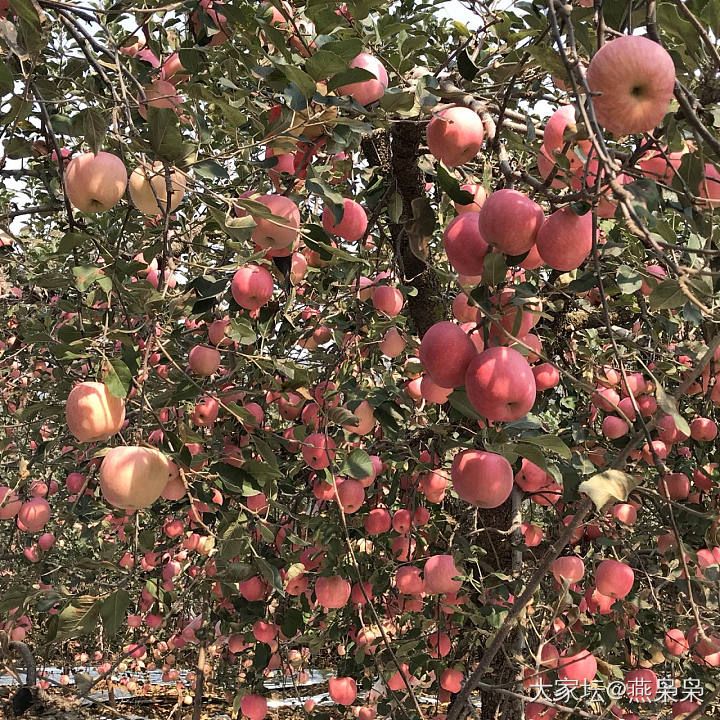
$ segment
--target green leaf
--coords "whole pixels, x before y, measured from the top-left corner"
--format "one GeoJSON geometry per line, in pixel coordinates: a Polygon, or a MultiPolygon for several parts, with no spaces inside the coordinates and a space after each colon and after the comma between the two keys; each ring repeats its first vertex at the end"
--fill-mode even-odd
{"type": "Polygon", "coordinates": [[[74,249],[83,245],[89,245],[93,242],[90,236],[84,233],[72,232],[64,234],[58,245],[58,253],[69,253],[74,249]]]}
{"type": "Polygon", "coordinates": [[[333,53],[349,61],[353,59],[364,50],[363,41],[358,38],[347,38],[342,40],[336,40],[323,44],[322,49],[333,53]]]}
{"type": "Polygon", "coordinates": [[[100,610],[100,614],[106,634],[110,637],[114,636],[120,626],[125,624],[126,612],[130,605],[131,601],[129,593],[123,588],[112,593],[102,604],[100,610]]]}
{"type": "Polygon", "coordinates": [[[401,88],[390,88],[384,93],[379,102],[381,108],[389,113],[402,112],[408,112],[413,109],[415,102],[415,93],[411,91],[406,91],[401,88]]]}
{"type": "Polygon", "coordinates": [[[473,202],[473,194],[462,189],[459,180],[450,174],[442,164],[443,163],[437,163],[437,172],[438,182],[442,190],[455,202],[461,205],[466,205],[473,202]]]}
{"type": "MultiPolygon", "coordinates": [[[[482,276],[483,282],[492,285],[497,285],[505,279],[507,272],[507,267],[505,259],[502,253],[493,252],[487,254],[484,259],[482,276]]],[[[520,312],[517,316],[521,316],[520,312]]]]}
{"type": "Polygon", "coordinates": [[[58,623],[57,640],[67,640],[89,634],[95,631],[103,600],[89,596],[81,596],[73,599],[71,603],[62,610],[58,617],[58,623]]]}
{"type": "Polygon", "coordinates": [[[231,319],[228,336],[234,341],[244,345],[249,345],[254,343],[257,339],[256,333],[247,321],[243,319],[231,319]]]}
{"type": "Polygon", "coordinates": [[[538,446],[546,450],[554,453],[565,459],[569,460],[571,457],[571,452],[567,445],[558,437],[551,435],[544,435],[546,436],[527,437],[523,437],[522,441],[526,443],[530,443],[538,446]]]}
{"type": "Polygon", "coordinates": [[[387,202],[388,213],[391,223],[399,223],[402,213],[403,205],[402,196],[397,192],[393,192],[387,202]]]}
{"type": "Polygon", "coordinates": [[[642,277],[637,271],[626,265],[621,265],[616,272],[616,283],[623,294],[631,294],[639,290],[642,284],[642,277]]]}
{"type": "Polygon", "coordinates": [[[654,310],[669,309],[674,309],[682,306],[687,299],[681,289],[678,281],[674,279],[662,281],[649,296],[649,307],[654,310]]]}
{"type": "Polygon", "coordinates": [[[284,614],[280,625],[282,633],[286,638],[290,639],[294,637],[305,625],[304,619],[301,611],[296,608],[289,608],[284,614]]]}
{"type": "Polygon", "coordinates": [[[310,98],[315,94],[317,87],[315,80],[309,75],[298,67],[287,65],[282,65],[277,68],[285,75],[288,80],[294,84],[305,98],[310,98]]]}
{"type": "Polygon", "coordinates": [[[4,94],[12,92],[14,85],[14,81],[12,72],[6,63],[0,61],[0,94],[4,94]]]}
{"type": "Polygon", "coordinates": [[[330,408],[328,415],[328,419],[335,424],[341,426],[350,425],[354,427],[359,424],[359,419],[349,410],[341,406],[330,408]]]}
{"type": "Polygon", "coordinates": [[[359,82],[371,79],[376,79],[375,75],[365,69],[357,68],[351,68],[337,74],[328,82],[327,88],[329,92],[337,89],[342,86],[359,82]]]}
{"type": "Polygon", "coordinates": [[[97,154],[101,148],[107,132],[109,124],[109,118],[96,108],[89,107],[82,110],[73,118],[73,124],[76,134],[81,134],[93,153],[97,154]]]}
{"type": "Polygon", "coordinates": [[[96,266],[74,266],[72,270],[76,286],[83,293],[94,281],[103,276],[101,269],[96,266]]]}
{"type": "Polygon", "coordinates": [[[448,398],[450,405],[464,416],[476,420],[482,419],[482,416],[479,415],[470,402],[464,389],[457,389],[452,392],[448,398]]]}
{"type": "Polygon", "coordinates": [[[373,475],[373,467],[372,462],[368,453],[360,449],[355,449],[346,459],[342,471],[351,477],[357,479],[367,478],[373,475]]]}
{"type": "Polygon", "coordinates": [[[305,66],[308,73],[316,80],[325,79],[337,73],[342,72],[347,69],[348,65],[347,60],[331,51],[324,49],[319,49],[307,60],[305,66]]]}
{"type": "Polygon", "coordinates": [[[147,108],[148,134],[149,143],[159,159],[171,162],[176,162],[186,157],[192,151],[192,146],[183,142],[183,138],[178,125],[178,117],[172,109],[166,108],[156,108],[151,106],[147,108]]]}
{"type": "Polygon", "coordinates": [[[28,24],[34,33],[39,34],[41,31],[41,25],[46,19],[45,15],[38,5],[30,0],[9,0],[10,7],[24,22],[28,24]]]}
{"type": "Polygon", "coordinates": [[[673,397],[668,395],[656,377],[651,373],[656,386],[655,394],[659,406],[666,414],[671,415],[679,431],[690,437],[690,428],[686,420],[678,411],[677,406],[673,397]]]}
{"type": "Polygon", "coordinates": [[[105,367],[106,372],[103,381],[112,395],[122,398],[126,398],[132,386],[132,373],[126,364],[121,359],[113,358],[109,362],[105,367]]]}
{"type": "Polygon", "coordinates": [[[471,59],[468,54],[465,48],[463,48],[458,55],[457,62],[458,70],[463,78],[471,82],[475,78],[479,71],[479,69],[471,59]]]}

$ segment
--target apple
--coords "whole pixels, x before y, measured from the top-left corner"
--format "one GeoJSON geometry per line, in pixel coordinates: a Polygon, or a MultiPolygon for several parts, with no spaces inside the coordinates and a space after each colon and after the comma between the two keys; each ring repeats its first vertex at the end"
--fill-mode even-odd
{"type": "Polygon", "coordinates": [[[165,80],[158,79],[144,86],[144,91],[145,99],[139,96],[137,97],[139,115],[147,120],[147,108],[150,107],[161,109],[170,109],[177,112],[182,104],[182,100],[178,95],[174,84],[165,80]]]}
{"type": "Polygon", "coordinates": [[[290,199],[281,195],[263,195],[254,199],[268,208],[271,214],[276,216],[279,220],[259,215],[253,215],[256,225],[251,234],[252,240],[263,249],[287,250],[287,255],[291,254],[291,246],[299,238],[300,214],[298,206],[290,199]]]}
{"type": "Polygon", "coordinates": [[[329,466],[334,460],[336,444],[333,439],[328,437],[322,433],[312,433],[306,437],[302,450],[302,455],[305,462],[314,470],[322,470],[329,466]]]}
{"type": "Polygon", "coordinates": [[[567,680],[576,681],[581,684],[585,681],[589,683],[594,679],[597,673],[597,659],[587,650],[583,650],[571,655],[563,654],[557,667],[559,677],[563,680],[567,680]]]}
{"type": "Polygon", "coordinates": [[[504,503],[511,494],[514,481],[512,468],[509,462],[501,455],[494,453],[468,449],[460,452],[454,458],[451,469],[451,475],[453,487],[460,498],[474,506],[487,509],[498,507],[504,503]]]}
{"type": "Polygon", "coordinates": [[[675,80],[675,68],[670,54],[659,44],[646,37],[626,35],[614,39],[603,45],[592,58],[587,71],[587,84],[593,94],[592,101],[596,117],[600,125],[617,136],[651,131],[662,122],[673,95],[675,80]]]}
{"type": "Polygon", "coordinates": [[[481,234],[479,220],[480,215],[476,212],[466,212],[454,218],[446,227],[443,234],[443,245],[450,263],[459,274],[466,275],[482,275],[484,259],[490,247],[481,234]]]}
{"type": "Polygon", "coordinates": [[[505,254],[513,256],[523,254],[529,251],[535,243],[536,236],[543,223],[545,217],[542,208],[525,194],[511,189],[501,189],[493,193],[488,197],[479,214],[479,223],[480,231],[485,241],[505,254]]]}
{"type": "Polygon", "coordinates": [[[428,594],[439,594],[456,593],[462,588],[462,581],[453,579],[461,574],[456,566],[452,555],[443,554],[429,557],[426,561],[424,568],[424,591],[428,594]]]}
{"type": "Polygon", "coordinates": [[[388,86],[389,82],[387,71],[381,62],[371,55],[363,52],[356,56],[349,64],[350,69],[357,68],[365,70],[372,74],[376,78],[352,83],[338,87],[336,91],[337,95],[349,95],[361,105],[366,106],[381,98],[388,86]]]}
{"type": "MultiPolygon", "coordinates": [[[[131,199],[136,208],[142,213],[153,217],[162,214],[167,206],[167,185],[165,169],[162,162],[156,162],[151,165],[141,165],[134,169],[130,176],[128,186],[131,199]]],[[[170,184],[171,190],[169,212],[174,211],[182,202],[186,186],[186,180],[185,175],[176,169],[170,169],[170,184]]]]}
{"type": "Polygon", "coordinates": [[[318,602],[325,610],[342,608],[347,604],[351,591],[350,583],[342,577],[338,575],[322,577],[318,578],[315,585],[315,592],[318,602]]]}
{"type": "Polygon", "coordinates": [[[543,363],[533,367],[532,372],[535,379],[536,387],[536,391],[539,392],[556,387],[559,383],[560,378],[560,374],[557,368],[550,363],[543,363]]]}
{"type": "Polygon", "coordinates": [[[479,212],[483,205],[487,197],[487,193],[484,185],[476,183],[461,184],[460,189],[471,194],[473,198],[471,202],[467,204],[460,204],[454,201],[454,208],[458,214],[462,214],[466,212],[479,212]]]}
{"type": "Polygon", "coordinates": [[[387,285],[380,285],[374,291],[372,297],[373,306],[380,312],[390,318],[396,317],[402,309],[404,303],[404,299],[401,291],[397,288],[387,285]]]}
{"type": "Polygon", "coordinates": [[[477,412],[492,421],[506,422],[516,420],[527,414],[534,404],[536,393],[535,379],[527,360],[515,349],[504,347],[492,347],[475,356],[468,365],[465,378],[466,392],[471,403],[477,412]]]}
{"type": "Polygon", "coordinates": [[[382,534],[389,531],[391,527],[391,516],[387,509],[381,507],[372,509],[364,519],[363,524],[367,534],[376,535],[382,534]]]}
{"type": "Polygon", "coordinates": [[[232,295],[236,303],[247,310],[257,310],[268,302],[272,296],[274,287],[272,275],[266,268],[253,264],[240,267],[234,274],[231,286],[232,295]]]}
{"type": "Polygon", "coordinates": [[[649,283],[646,279],[642,279],[641,292],[645,295],[649,295],[657,285],[667,277],[667,271],[661,266],[654,264],[649,264],[644,267],[651,279],[649,283]]]}
{"type": "Polygon", "coordinates": [[[189,351],[189,365],[191,370],[196,374],[202,377],[207,377],[214,374],[220,366],[221,362],[221,357],[220,353],[216,348],[203,345],[196,345],[189,351]]]}
{"type": "Polygon", "coordinates": [[[465,331],[458,325],[449,321],[441,321],[431,326],[426,332],[421,341],[419,351],[419,358],[425,370],[434,382],[442,388],[454,388],[463,384],[470,362],[477,354],[475,347],[465,331]]]}
{"type": "Polygon", "coordinates": [[[424,589],[424,585],[420,569],[412,566],[406,565],[398,568],[395,573],[395,586],[401,594],[408,595],[421,595],[424,589]]]}
{"type": "Polygon", "coordinates": [[[182,64],[178,52],[173,52],[163,63],[161,69],[161,79],[171,82],[175,84],[189,80],[191,76],[182,64]]]}
{"type": "Polygon", "coordinates": [[[350,706],[355,700],[357,696],[357,685],[355,680],[351,677],[332,677],[328,679],[328,689],[330,697],[335,703],[345,706],[350,706]]]}
{"type": "Polygon", "coordinates": [[[606,596],[616,599],[623,599],[628,595],[634,583],[634,572],[627,564],[613,559],[609,559],[601,562],[595,570],[595,583],[599,592],[606,596]]]}
{"type": "Polygon", "coordinates": [[[690,424],[691,436],[695,441],[709,442],[713,440],[717,437],[718,431],[716,423],[712,419],[701,417],[699,417],[692,420],[690,424]]]}
{"type": "Polygon", "coordinates": [[[390,358],[394,358],[401,354],[404,350],[406,345],[406,341],[400,333],[394,326],[393,328],[388,329],[379,343],[379,348],[384,355],[390,358]]]}
{"type": "Polygon", "coordinates": [[[658,685],[658,677],[651,669],[645,668],[639,668],[631,670],[625,674],[624,683],[627,689],[626,696],[631,702],[646,703],[653,701],[657,693],[658,685]]]}
{"type": "Polygon", "coordinates": [[[579,582],[584,575],[585,569],[583,559],[572,554],[571,556],[557,557],[551,564],[551,570],[557,582],[561,584],[565,579],[571,584],[579,582]]]}
{"type": "Polygon", "coordinates": [[[267,715],[267,701],[265,697],[255,694],[246,694],[241,697],[240,706],[241,713],[250,720],[263,720],[267,715]]]}
{"type": "Polygon", "coordinates": [[[124,194],[128,181],[127,171],[121,159],[113,154],[102,151],[95,155],[91,153],[82,153],[72,158],[64,172],[64,183],[67,196],[71,204],[81,212],[90,213],[105,212],[117,204],[124,194]]]}
{"type": "Polygon", "coordinates": [[[155,449],[136,446],[119,446],[111,449],[103,458],[99,473],[99,485],[103,496],[108,503],[114,507],[129,510],[135,510],[148,507],[160,497],[168,482],[178,472],[173,463],[161,452],[155,449]]]}
{"type": "Polygon", "coordinates": [[[427,402],[432,403],[443,404],[447,401],[449,396],[452,392],[454,388],[444,388],[435,383],[429,375],[422,375],[420,382],[420,392],[423,399],[427,402]]]}
{"type": "Polygon", "coordinates": [[[622,418],[612,415],[608,415],[603,419],[602,428],[603,434],[610,439],[617,439],[624,436],[628,433],[629,427],[627,423],[622,418]]]}
{"type": "Polygon", "coordinates": [[[103,441],[120,431],[125,420],[125,399],[113,395],[104,383],[94,382],[83,382],[75,385],[68,396],[65,409],[66,419],[70,432],[81,442],[90,442],[103,441]]]}
{"type": "Polygon", "coordinates": [[[664,643],[668,653],[674,656],[681,656],[689,651],[689,644],[683,631],[677,628],[666,631],[664,638],[664,643]]]}
{"type": "Polygon", "coordinates": [[[545,263],[556,270],[568,271],[578,268],[589,255],[592,249],[592,216],[589,212],[579,216],[568,206],[556,211],[545,220],[537,234],[536,246],[540,256],[545,263]]]}
{"type": "Polygon", "coordinates": [[[21,505],[17,515],[17,524],[20,529],[35,533],[43,529],[51,516],[51,508],[48,502],[43,498],[36,497],[28,500],[21,505]]]}
{"type": "Polygon", "coordinates": [[[428,147],[434,157],[449,167],[456,167],[467,163],[474,159],[480,150],[484,137],[484,131],[483,124],[479,116],[472,110],[466,107],[454,105],[443,109],[434,114],[427,127],[426,134],[428,147]]]}
{"type": "Polygon", "coordinates": [[[322,214],[322,223],[323,227],[328,233],[336,235],[349,242],[357,242],[363,238],[366,232],[367,226],[367,216],[365,211],[360,204],[348,198],[344,198],[343,203],[343,212],[341,220],[337,223],[330,207],[325,207],[322,214]]]}

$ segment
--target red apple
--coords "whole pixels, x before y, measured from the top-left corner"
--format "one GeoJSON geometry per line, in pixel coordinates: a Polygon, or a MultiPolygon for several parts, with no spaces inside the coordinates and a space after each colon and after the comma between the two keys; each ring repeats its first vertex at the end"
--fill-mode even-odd
{"type": "Polygon", "coordinates": [[[628,134],[649,132],[662,122],[673,95],[675,79],[675,70],[672,58],[662,46],[646,37],[625,35],[612,40],[603,45],[593,57],[587,70],[587,84],[593,95],[592,101],[598,123],[617,136],[628,134]]]}

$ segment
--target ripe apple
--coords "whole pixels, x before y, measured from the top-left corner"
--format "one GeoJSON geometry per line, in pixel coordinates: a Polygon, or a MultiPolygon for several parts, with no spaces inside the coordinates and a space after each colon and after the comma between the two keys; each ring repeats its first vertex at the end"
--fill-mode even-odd
{"type": "Polygon", "coordinates": [[[70,203],[81,212],[90,213],[105,212],[117,204],[124,194],[128,180],[127,172],[125,166],[120,158],[110,153],[102,151],[96,155],[89,153],[78,154],[69,162],[64,174],[64,185],[70,203]]]}
{"type": "Polygon", "coordinates": [[[349,64],[349,68],[357,68],[365,70],[374,75],[376,78],[352,83],[338,87],[336,91],[338,95],[348,95],[355,99],[360,105],[366,106],[380,99],[383,95],[389,84],[388,74],[382,63],[373,56],[367,53],[359,53],[349,64]]]}
{"type": "Polygon", "coordinates": [[[357,242],[364,237],[367,227],[367,216],[363,207],[358,203],[348,198],[343,198],[343,214],[340,221],[337,223],[330,207],[325,207],[322,214],[322,223],[323,227],[328,233],[336,235],[349,242],[357,242]]]}
{"type": "Polygon", "coordinates": [[[438,111],[430,121],[427,127],[426,134],[428,146],[432,155],[449,167],[456,167],[469,162],[476,157],[481,148],[484,137],[484,131],[483,124],[479,116],[472,110],[463,106],[451,106],[438,111]]]}
{"type": "Polygon", "coordinates": [[[177,112],[182,104],[183,100],[178,95],[174,84],[165,80],[158,79],[144,86],[144,91],[145,99],[139,96],[137,97],[139,115],[147,120],[147,108],[150,107],[161,109],[171,109],[177,112]]]}
{"type": "Polygon", "coordinates": [[[452,579],[462,574],[456,566],[452,555],[443,554],[429,557],[426,561],[424,568],[424,591],[428,594],[439,594],[456,593],[462,588],[462,581],[452,579]]]}
{"type": "Polygon", "coordinates": [[[536,245],[539,255],[545,263],[556,270],[569,271],[578,268],[590,254],[592,247],[592,214],[577,215],[569,206],[556,211],[546,219],[537,234],[536,245]]]}
{"type": "Polygon", "coordinates": [[[593,95],[592,102],[599,124],[617,136],[651,131],[662,121],[673,96],[675,80],[675,70],[672,58],[662,46],[646,37],[626,35],[612,40],[601,47],[593,57],[587,70],[587,84],[593,95]]]}
{"type": "Polygon", "coordinates": [[[390,318],[396,317],[402,309],[404,303],[404,299],[401,291],[397,288],[387,285],[380,285],[373,293],[372,298],[373,306],[380,312],[390,318]]]}
{"type": "Polygon", "coordinates": [[[484,259],[490,247],[481,234],[479,220],[480,215],[476,212],[464,212],[453,219],[447,226],[443,234],[443,245],[450,263],[459,274],[466,275],[482,275],[484,259]]]}
{"type": "Polygon", "coordinates": [[[283,195],[262,195],[254,200],[266,206],[272,215],[276,216],[280,220],[253,214],[253,218],[257,224],[252,233],[251,238],[263,249],[288,249],[287,254],[291,254],[291,247],[299,236],[300,214],[298,207],[293,201],[283,195]]]}
{"type": "MultiPolygon", "coordinates": [[[[136,208],[145,215],[154,216],[162,214],[167,204],[167,186],[165,170],[162,162],[156,162],[151,165],[141,165],[134,169],[130,176],[128,186],[131,199],[136,208]]],[[[176,169],[170,169],[170,183],[171,191],[169,212],[174,211],[182,202],[186,186],[186,180],[185,175],[176,169]]]]}
{"type": "Polygon", "coordinates": [[[468,367],[472,359],[477,355],[475,347],[469,337],[461,327],[449,321],[441,321],[431,326],[426,332],[422,339],[419,350],[419,359],[428,374],[436,384],[443,388],[454,388],[463,384],[468,367]]]}
{"type": "Polygon", "coordinates": [[[557,582],[561,584],[563,580],[567,580],[571,584],[578,582],[584,575],[585,569],[583,559],[572,554],[571,556],[557,557],[551,564],[551,570],[557,582]]]}
{"type": "Polygon", "coordinates": [[[328,689],[330,697],[335,703],[345,706],[350,706],[355,700],[357,696],[357,685],[355,680],[351,677],[331,677],[328,681],[328,689]]]}
{"type": "Polygon", "coordinates": [[[634,572],[627,564],[613,559],[609,559],[601,562],[596,569],[595,574],[595,583],[599,592],[606,596],[618,599],[623,599],[628,595],[634,583],[634,572]]]}
{"type": "Polygon", "coordinates": [[[488,509],[498,507],[504,503],[511,494],[514,480],[512,468],[509,462],[501,455],[494,453],[468,449],[460,452],[455,457],[452,464],[451,475],[453,487],[460,498],[474,506],[488,509]]]}
{"type": "Polygon", "coordinates": [[[263,720],[267,715],[267,701],[265,697],[255,694],[247,694],[242,696],[240,704],[240,709],[243,715],[250,720],[263,720]]]}
{"type": "Polygon", "coordinates": [[[529,251],[535,243],[536,236],[542,225],[545,218],[542,207],[520,191],[509,189],[502,189],[492,193],[485,202],[479,214],[479,229],[485,241],[507,255],[521,255],[529,251]]]}
{"type": "Polygon", "coordinates": [[[104,457],[99,472],[99,485],[104,498],[112,506],[128,510],[135,510],[147,507],[158,499],[171,478],[176,474],[177,470],[167,456],[155,449],[136,446],[119,446],[111,449],[104,457]]]}
{"type": "Polygon", "coordinates": [[[516,420],[527,414],[534,404],[536,393],[535,379],[527,360],[515,349],[504,347],[492,347],[475,356],[468,365],[465,380],[465,384],[468,398],[477,412],[492,421],[506,422],[516,420]]]}
{"type": "Polygon", "coordinates": [[[221,362],[221,357],[220,353],[216,348],[203,345],[196,345],[190,351],[188,356],[190,369],[196,374],[202,377],[207,377],[214,374],[219,369],[221,362]]]}
{"type": "Polygon", "coordinates": [[[70,431],[80,442],[91,442],[107,440],[121,429],[125,419],[125,400],[112,394],[104,383],[94,382],[83,382],[76,385],[71,391],[67,398],[65,411],[67,424],[70,431]]]}
{"type": "Polygon", "coordinates": [[[469,203],[464,205],[454,202],[454,207],[457,213],[460,214],[467,212],[479,212],[487,197],[487,193],[485,189],[484,185],[476,183],[468,183],[460,186],[462,190],[469,193],[473,196],[473,200],[469,203]]]}
{"type": "Polygon", "coordinates": [[[43,498],[36,497],[28,500],[21,505],[17,515],[17,524],[20,529],[34,533],[39,531],[44,528],[51,516],[51,508],[48,502],[43,498]]]}
{"type": "Polygon", "coordinates": [[[266,268],[256,265],[247,265],[238,269],[233,277],[231,288],[232,294],[236,303],[247,310],[257,310],[268,302],[272,296],[274,286],[272,276],[266,268]]]}
{"type": "Polygon", "coordinates": [[[346,605],[350,596],[351,590],[350,583],[342,577],[338,575],[320,577],[318,578],[315,585],[315,593],[319,604],[327,610],[340,608],[346,605]]]}
{"type": "Polygon", "coordinates": [[[560,374],[556,367],[549,363],[543,363],[533,367],[532,372],[535,379],[536,387],[536,391],[540,392],[557,386],[560,379],[560,374]]]}

